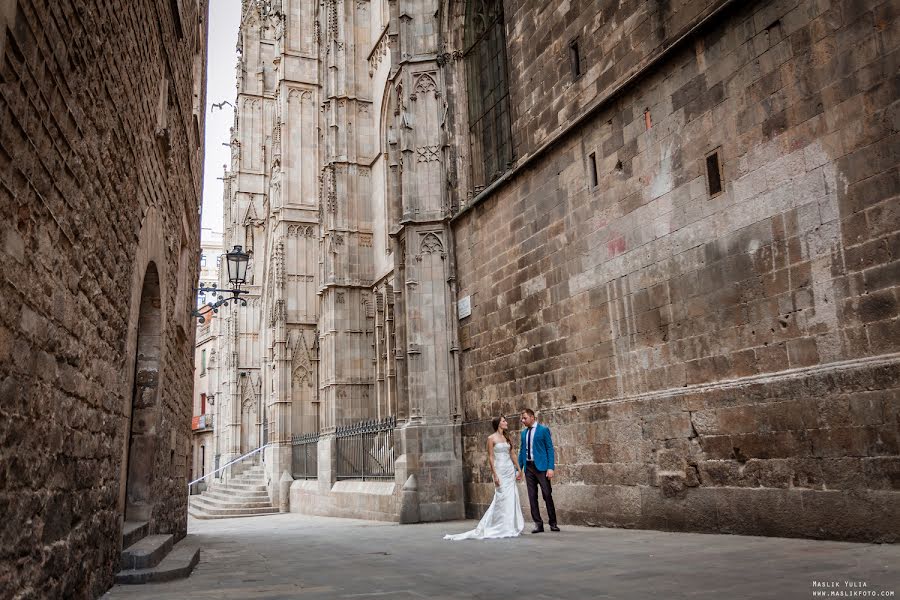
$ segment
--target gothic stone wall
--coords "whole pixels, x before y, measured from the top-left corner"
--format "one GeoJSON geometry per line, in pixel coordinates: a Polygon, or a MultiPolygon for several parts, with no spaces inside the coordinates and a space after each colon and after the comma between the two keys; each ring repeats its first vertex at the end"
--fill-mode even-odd
{"type": "MultiPolygon", "coordinates": [[[[900,458],[898,448],[900,393],[900,214],[898,166],[898,72],[900,33],[895,3],[884,1],[738,2],[607,102],[492,195],[455,220],[460,296],[472,295],[473,313],[461,322],[467,512],[479,516],[493,494],[483,447],[491,416],[532,406],[554,432],[558,461],[555,495],[562,522],[626,527],[867,540],[900,540],[900,458]],[[725,191],[710,198],[706,176],[706,155],[718,148],[725,191]],[[591,186],[589,155],[596,157],[599,185],[591,186]]],[[[542,31],[595,30],[600,22],[614,19],[623,32],[592,39],[613,45],[606,56],[582,45],[583,53],[600,61],[628,60],[628,31],[641,21],[582,3],[566,14],[544,11],[542,31]]],[[[506,2],[512,99],[537,89],[516,65],[517,48],[531,44],[528,11],[506,2]]],[[[525,61],[565,75],[564,57],[551,48],[525,61]]],[[[563,85],[542,107],[566,104],[563,85]]],[[[520,148],[529,146],[527,129],[513,127],[520,148]]],[[[679,3],[696,16],[700,2],[679,3]]]]}
{"type": "Polygon", "coordinates": [[[144,269],[153,257],[162,278],[162,340],[156,454],[150,459],[152,496],[157,498],[150,529],[184,535],[186,528],[186,459],[189,455],[193,334],[188,313],[198,261],[203,109],[203,55],[206,2],[181,2],[181,32],[176,29],[170,2],[4,0],[0,14],[3,44],[0,56],[0,295],[0,571],[0,598],[94,598],[111,585],[120,546],[119,490],[135,359],[136,318],[144,269]],[[198,121],[192,119],[193,103],[200,106],[198,121]]]}

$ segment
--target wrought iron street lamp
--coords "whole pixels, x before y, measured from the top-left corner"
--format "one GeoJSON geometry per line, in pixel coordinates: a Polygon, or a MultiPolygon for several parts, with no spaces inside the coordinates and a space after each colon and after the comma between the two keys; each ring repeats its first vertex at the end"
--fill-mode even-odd
{"type": "Polygon", "coordinates": [[[216,301],[206,303],[193,311],[192,315],[198,317],[200,323],[204,323],[206,319],[204,315],[211,311],[216,314],[220,306],[239,302],[241,306],[247,306],[247,301],[239,296],[250,292],[241,288],[246,282],[247,269],[250,257],[249,253],[243,251],[242,245],[235,245],[233,250],[225,254],[226,266],[229,281],[233,289],[219,289],[215,283],[211,286],[201,285],[196,290],[200,298],[205,299],[206,294],[212,294],[216,301]]]}

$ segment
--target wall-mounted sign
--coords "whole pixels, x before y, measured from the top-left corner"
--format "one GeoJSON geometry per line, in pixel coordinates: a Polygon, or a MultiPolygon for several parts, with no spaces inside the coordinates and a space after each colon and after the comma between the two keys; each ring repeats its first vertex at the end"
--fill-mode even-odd
{"type": "Polygon", "coordinates": [[[471,315],[471,297],[468,295],[458,301],[458,317],[460,320],[465,318],[471,315]]]}

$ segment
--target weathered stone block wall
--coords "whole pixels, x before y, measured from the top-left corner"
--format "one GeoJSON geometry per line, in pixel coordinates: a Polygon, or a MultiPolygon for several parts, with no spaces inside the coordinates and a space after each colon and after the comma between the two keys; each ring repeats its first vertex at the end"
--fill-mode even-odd
{"type": "MultiPolygon", "coordinates": [[[[473,315],[461,322],[462,375],[464,383],[467,512],[480,515],[493,493],[482,444],[492,416],[532,406],[553,430],[559,458],[555,494],[563,523],[871,540],[898,540],[900,384],[900,238],[898,156],[898,20],[893,2],[797,1],[736,3],[613,98],[483,202],[455,220],[460,296],[472,295],[473,315]],[[725,190],[709,197],[705,157],[717,149],[725,190]],[[598,186],[590,185],[590,154],[597,162],[598,186]]],[[[506,4],[511,48],[531,46],[528,14],[506,4]]],[[[510,57],[511,95],[538,89],[512,51],[510,57]]],[[[630,21],[603,7],[587,20],[599,31],[610,22],[624,28],[630,21]]],[[[547,10],[540,29],[555,32],[570,20],[547,10]]],[[[535,144],[527,127],[516,121],[512,134],[523,148],[535,144]]],[[[539,105],[557,107],[569,101],[562,89],[539,105]]],[[[589,74],[601,50],[587,48],[585,69],[589,74]]],[[[592,37],[601,47],[618,36],[592,37]]]]}
{"type": "Polygon", "coordinates": [[[155,427],[155,453],[148,460],[150,494],[155,500],[150,520],[151,531],[185,535],[191,404],[193,329],[189,314],[198,261],[207,2],[180,1],[179,23],[169,1],[123,2],[17,0],[5,3],[0,61],[0,264],[0,439],[0,598],[93,598],[111,585],[121,543],[120,485],[131,410],[137,322],[144,272],[152,261],[160,274],[161,306],[159,381],[155,427]]]}
{"type": "Polygon", "coordinates": [[[503,2],[506,13],[509,69],[515,158],[531,154],[588,108],[604,98],[624,81],[645,67],[647,63],[686,33],[695,24],[728,3],[723,0],[646,1],[642,0],[569,0],[565,2],[503,2]],[[573,73],[569,45],[577,44],[581,68],[579,77],[573,73]]]}

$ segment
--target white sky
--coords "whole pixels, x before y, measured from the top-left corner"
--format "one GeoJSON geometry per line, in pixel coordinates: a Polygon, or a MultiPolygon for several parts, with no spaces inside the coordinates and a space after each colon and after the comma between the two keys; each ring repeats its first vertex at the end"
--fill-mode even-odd
{"type": "Polygon", "coordinates": [[[235,68],[237,57],[235,50],[237,40],[241,8],[241,0],[210,0],[207,78],[207,97],[205,133],[205,158],[203,198],[202,226],[221,233],[223,226],[223,208],[222,204],[223,184],[221,179],[223,172],[222,166],[231,163],[230,148],[221,144],[229,144],[229,131],[234,119],[232,106],[224,105],[222,109],[210,110],[212,104],[226,100],[233,104],[236,96],[235,79],[235,68]]]}

